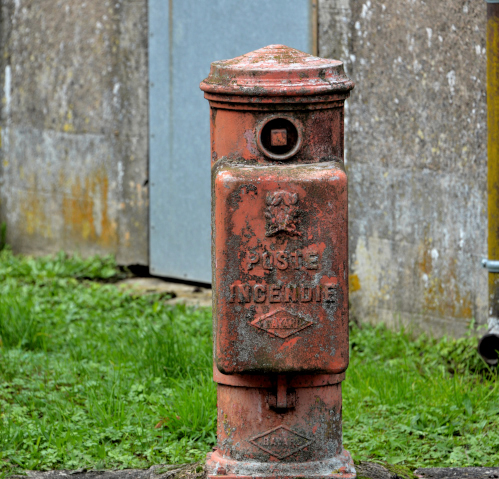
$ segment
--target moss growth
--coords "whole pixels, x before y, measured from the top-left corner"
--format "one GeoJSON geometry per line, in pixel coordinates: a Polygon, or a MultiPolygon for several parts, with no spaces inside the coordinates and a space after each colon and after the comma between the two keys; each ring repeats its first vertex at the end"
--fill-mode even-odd
{"type": "Polygon", "coordinates": [[[394,479],[416,479],[410,467],[403,465],[395,465],[384,462],[365,462],[364,461],[357,463],[356,461],[355,465],[357,469],[357,479],[372,479],[382,477],[394,479]]]}
{"type": "Polygon", "coordinates": [[[385,463],[384,465],[389,472],[393,474],[396,474],[397,478],[402,479],[415,479],[416,476],[415,476],[410,468],[406,466],[400,465],[393,465],[385,463]]]}

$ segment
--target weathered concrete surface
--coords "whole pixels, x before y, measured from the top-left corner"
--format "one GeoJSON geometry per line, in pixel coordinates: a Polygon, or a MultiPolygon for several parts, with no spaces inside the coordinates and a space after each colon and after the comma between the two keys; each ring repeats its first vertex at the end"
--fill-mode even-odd
{"type": "Polygon", "coordinates": [[[462,0],[390,0],[379,2],[364,0],[321,0],[319,6],[320,55],[343,55],[349,76],[356,82],[356,88],[348,101],[346,153],[349,178],[351,296],[352,314],[360,321],[402,323],[437,334],[463,334],[473,318],[482,325],[487,320],[487,277],[480,265],[480,257],[486,254],[487,198],[486,187],[487,159],[486,155],[485,2],[462,0]],[[336,23],[327,24],[326,18],[334,19],[336,23]]]}
{"type": "Polygon", "coordinates": [[[339,59],[345,62],[349,57],[351,30],[350,17],[351,19],[350,0],[318,0],[319,11],[318,20],[318,47],[320,56],[328,58],[339,59]]]}
{"type": "Polygon", "coordinates": [[[83,254],[114,253],[121,263],[147,264],[147,48],[146,1],[62,0],[4,0],[1,5],[1,76],[2,82],[0,200],[0,216],[7,224],[7,240],[17,252],[40,254],[60,251],[79,251],[83,254]]]}
{"type": "MultiPolygon", "coordinates": [[[[133,469],[114,471],[70,471],[66,470],[41,472],[37,471],[28,471],[26,476],[10,476],[14,478],[43,479],[169,479],[204,479],[206,476],[201,463],[184,465],[158,465],[146,470],[133,469]]],[[[388,468],[396,470],[398,466],[389,466],[385,467],[376,463],[362,462],[356,465],[357,474],[359,479],[411,479],[415,477],[425,479],[486,479],[499,478],[499,468],[474,467],[470,468],[440,468],[418,469],[414,474],[403,472],[392,472],[388,468]]]]}

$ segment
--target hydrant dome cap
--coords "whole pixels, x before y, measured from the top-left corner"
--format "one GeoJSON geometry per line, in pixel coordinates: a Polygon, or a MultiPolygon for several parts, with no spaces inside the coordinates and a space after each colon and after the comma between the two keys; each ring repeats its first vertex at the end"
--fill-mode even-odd
{"type": "Polygon", "coordinates": [[[324,94],[336,92],[348,92],[354,88],[354,83],[345,75],[342,61],[316,57],[295,49],[282,45],[270,45],[230,60],[215,61],[211,65],[210,74],[200,85],[201,90],[210,93],[236,95],[261,96],[295,96],[324,94]]]}

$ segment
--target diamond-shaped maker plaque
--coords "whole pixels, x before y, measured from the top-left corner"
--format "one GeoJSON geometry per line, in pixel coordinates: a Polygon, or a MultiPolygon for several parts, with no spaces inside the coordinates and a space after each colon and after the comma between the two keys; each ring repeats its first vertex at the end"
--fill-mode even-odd
{"type": "Polygon", "coordinates": [[[273,429],[272,429],[250,439],[250,442],[257,447],[279,459],[283,459],[291,455],[312,444],[312,440],[304,436],[293,431],[285,426],[279,426],[273,429]]]}
{"type": "Polygon", "coordinates": [[[308,320],[293,313],[283,310],[279,310],[264,315],[257,318],[251,322],[252,325],[267,332],[272,335],[282,338],[286,338],[307,327],[313,325],[313,322],[308,320]]]}

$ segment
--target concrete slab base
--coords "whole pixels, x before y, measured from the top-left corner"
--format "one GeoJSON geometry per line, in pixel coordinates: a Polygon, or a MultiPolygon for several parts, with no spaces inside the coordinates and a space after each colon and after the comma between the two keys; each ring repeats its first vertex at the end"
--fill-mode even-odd
{"type": "MultiPolygon", "coordinates": [[[[135,469],[112,471],[79,470],[75,471],[64,470],[50,471],[26,471],[26,475],[10,476],[11,479],[141,479],[207,479],[206,471],[202,463],[181,465],[157,465],[145,470],[135,469]]],[[[420,468],[413,473],[404,473],[398,470],[397,466],[384,465],[368,462],[362,462],[355,465],[358,479],[492,479],[499,479],[499,467],[439,468],[420,468]]],[[[228,479],[228,475],[219,477],[228,479]]]]}
{"type": "Polygon", "coordinates": [[[305,462],[270,462],[248,461],[239,461],[225,458],[218,450],[208,454],[205,470],[206,470],[208,479],[274,479],[277,477],[281,479],[300,479],[304,478],[317,479],[354,479],[357,477],[354,466],[353,461],[349,452],[345,450],[336,456],[325,460],[305,462]]]}

